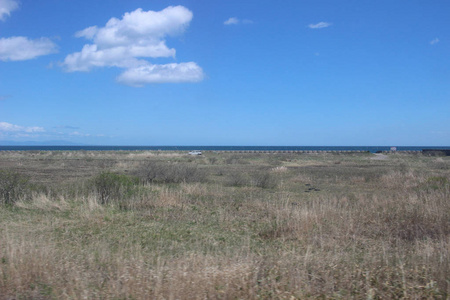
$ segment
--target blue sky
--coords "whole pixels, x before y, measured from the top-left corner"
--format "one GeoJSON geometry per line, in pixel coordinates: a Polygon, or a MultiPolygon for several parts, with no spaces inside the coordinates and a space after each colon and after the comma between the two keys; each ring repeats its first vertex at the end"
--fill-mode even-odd
{"type": "Polygon", "coordinates": [[[307,0],[259,1],[215,0],[202,1],[134,0],[71,1],[55,0],[0,0],[0,141],[38,141],[61,140],[83,144],[108,145],[416,145],[442,146],[450,143],[450,2],[445,0],[418,1],[414,0],[307,0]]]}

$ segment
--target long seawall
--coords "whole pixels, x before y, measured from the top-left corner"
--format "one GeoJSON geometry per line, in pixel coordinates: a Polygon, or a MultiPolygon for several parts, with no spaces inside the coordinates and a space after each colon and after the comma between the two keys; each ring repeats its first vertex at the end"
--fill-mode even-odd
{"type": "MultiPolygon", "coordinates": [[[[288,153],[309,154],[332,153],[343,153],[347,154],[358,153],[371,153],[373,152],[362,150],[204,150],[201,152],[206,152],[229,153],[260,153],[277,154],[288,153]]],[[[422,150],[401,150],[399,151],[379,151],[382,153],[394,153],[415,154],[422,153],[422,150]]]]}

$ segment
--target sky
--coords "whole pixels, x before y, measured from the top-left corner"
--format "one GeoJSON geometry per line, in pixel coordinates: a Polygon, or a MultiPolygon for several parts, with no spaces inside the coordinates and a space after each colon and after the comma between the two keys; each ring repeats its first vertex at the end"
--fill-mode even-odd
{"type": "Polygon", "coordinates": [[[196,145],[377,146],[450,146],[450,0],[285,0],[281,1],[269,0],[104,0],[100,1],[84,0],[0,0],[0,143],[64,141],[83,145],[196,145]]]}

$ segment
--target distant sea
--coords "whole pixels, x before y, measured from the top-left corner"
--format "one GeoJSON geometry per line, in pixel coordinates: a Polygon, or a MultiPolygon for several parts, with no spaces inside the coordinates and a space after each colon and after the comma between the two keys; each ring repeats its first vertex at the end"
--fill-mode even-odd
{"type": "MultiPolygon", "coordinates": [[[[76,146],[72,145],[66,146],[42,146],[36,145],[34,146],[0,146],[0,151],[28,151],[32,150],[45,151],[78,151],[82,150],[89,151],[143,151],[147,150],[158,151],[189,151],[193,150],[210,151],[368,151],[374,153],[378,151],[390,151],[390,146],[76,146]]],[[[424,149],[450,149],[450,146],[397,146],[397,151],[420,151],[424,149]]]]}

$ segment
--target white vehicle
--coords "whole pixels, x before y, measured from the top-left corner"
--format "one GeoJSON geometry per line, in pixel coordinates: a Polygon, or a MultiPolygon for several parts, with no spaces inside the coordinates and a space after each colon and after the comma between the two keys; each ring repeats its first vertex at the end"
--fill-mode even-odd
{"type": "Polygon", "coordinates": [[[197,150],[193,150],[195,151],[191,151],[190,150],[189,155],[196,155],[194,156],[202,155],[202,152],[197,150]]]}

